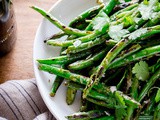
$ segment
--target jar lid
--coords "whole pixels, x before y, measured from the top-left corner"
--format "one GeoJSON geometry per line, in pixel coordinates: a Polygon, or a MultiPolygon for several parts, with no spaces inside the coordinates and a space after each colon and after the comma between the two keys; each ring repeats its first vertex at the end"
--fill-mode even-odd
{"type": "Polygon", "coordinates": [[[0,0],[0,23],[3,23],[7,21],[9,17],[9,4],[11,3],[6,0],[0,0]]]}

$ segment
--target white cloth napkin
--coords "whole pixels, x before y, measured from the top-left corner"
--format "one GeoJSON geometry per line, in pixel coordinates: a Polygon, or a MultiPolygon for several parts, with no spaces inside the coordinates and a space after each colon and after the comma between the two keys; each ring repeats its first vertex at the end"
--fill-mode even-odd
{"type": "Polygon", "coordinates": [[[53,115],[49,112],[41,97],[37,87],[35,79],[30,79],[28,80],[14,80],[8,81],[2,84],[0,84],[0,120],[40,120],[56,120],[53,115]]]}

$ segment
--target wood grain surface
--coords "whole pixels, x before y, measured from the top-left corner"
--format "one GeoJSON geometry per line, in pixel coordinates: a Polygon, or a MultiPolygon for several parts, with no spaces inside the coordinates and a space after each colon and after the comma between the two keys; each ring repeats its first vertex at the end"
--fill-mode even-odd
{"type": "Polygon", "coordinates": [[[38,6],[45,9],[45,10],[49,10],[49,9],[57,0],[11,0],[13,1],[16,18],[17,26],[17,40],[15,45],[13,49],[10,53],[5,56],[0,58],[0,83],[2,83],[8,80],[14,79],[21,80],[19,79],[24,79],[33,78],[34,76],[32,60],[33,58],[33,44],[37,28],[38,28],[38,26],[42,20],[42,16],[30,8],[29,6],[34,5],[38,6]]]}

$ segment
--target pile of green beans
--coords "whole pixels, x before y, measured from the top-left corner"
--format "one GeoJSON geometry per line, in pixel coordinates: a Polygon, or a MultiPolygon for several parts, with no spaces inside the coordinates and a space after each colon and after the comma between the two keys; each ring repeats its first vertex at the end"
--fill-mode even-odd
{"type": "Polygon", "coordinates": [[[59,87],[65,79],[65,86],[67,87],[66,94],[66,102],[69,106],[74,102],[77,91],[81,91],[81,106],[77,114],[76,113],[65,117],[70,120],[87,120],[91,119],[96,120],[140,120],[144,119],[151,120],[160,120],[160,44],[160,0],[124,0],[124,3],[119,0],[108,0],[106,4],[103,0],[99,0],[97,5],[83,12],[70,22],[68,26],[66,26],[49,13],[37,7],[33,6],[32,8],[43,16],[61,30],[59,33],[54,33],[49,39],[44,40],[45,44],[52,46],[58,46],[62,47],[60,55],[61,56],[44,59],[38,59],[38,69],[47,72],[57,75],[53,83],[50,96],[54,97],[59,87]],[[65,41],[59,41],[60,37],[67,36],[65,41]]]}

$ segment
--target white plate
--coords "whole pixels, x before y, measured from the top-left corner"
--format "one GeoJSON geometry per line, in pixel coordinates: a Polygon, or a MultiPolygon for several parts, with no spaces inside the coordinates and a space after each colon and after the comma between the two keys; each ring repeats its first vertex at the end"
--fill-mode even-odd
{"type": "MultiPolygon", "coordinates": [[[[59,89],[55,97],[50,97],[49,95],[53,81],[55,77],[55,76],[48,73],[44,72],[38,70],[38,65],[36,61],[36,59],[43,58],[47,58],[55,56],[58,56],[60,51],[60,48],[56,47],[52,47],[45,45],[43,41],[54,33],[56,33],[60,30],[53,25],[45,19],[43,19],[37,31],[34,44],[34,53],[33,57],[34,69],[35,74],[39,90],[44,101],[47,106],[51,112],[55,117],[56,118],[62,120],[66,120],[65,116],[69,115],[78,111],[79,110],[80,100],[80,95],[77,96],[76,100],[73,105],[68,106],[66,103],[65,99],[66,89],[64,85],[62,84],[59,89]]],[[[71,21],[74,17],[78,15],[83,11],[95,5],[96,5],[96,0],[62,0],[58,2],[51,8],[50,13],[53,15],[62,22],[67,25],[68,25],[69,21],[71,21]]]]}

